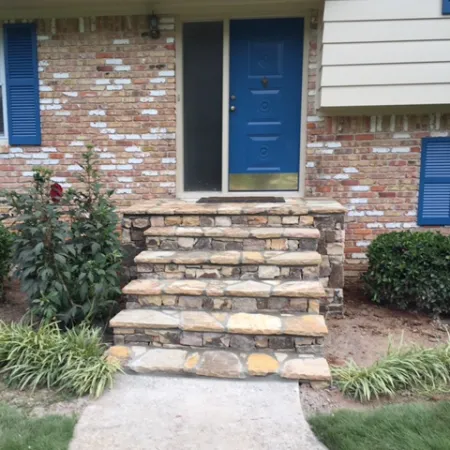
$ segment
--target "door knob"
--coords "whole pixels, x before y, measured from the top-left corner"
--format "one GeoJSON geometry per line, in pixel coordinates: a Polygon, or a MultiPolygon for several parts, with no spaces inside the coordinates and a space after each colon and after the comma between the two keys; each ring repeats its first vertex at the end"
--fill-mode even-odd
{"type": "Polygon", "coordinates": [[[230,107],[230,111],[233,112],[237,109],[236,108],[234,105],[230,107]]]}

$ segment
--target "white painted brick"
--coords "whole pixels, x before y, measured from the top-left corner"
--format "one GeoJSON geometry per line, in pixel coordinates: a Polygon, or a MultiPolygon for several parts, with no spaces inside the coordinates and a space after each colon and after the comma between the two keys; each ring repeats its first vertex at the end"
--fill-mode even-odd
{"type": "Polygon", "coordinates": [[[40,86],[39,90],[42,92],[52,92],[53,90],[53,88],[48,86],[40,86]]]}
{"type": "Polygon", "coordinates": [[[141,136],[137,134],[127,134],[126,136],[125,134],[125,139],[130,140],[137,140],[141,139],[141,136]]]}
{"type": "Polygon", "coordinates": [[[367,224],[367,228],[372,229],[380,228],[384,228],[384,225],[381,223],[375,222],[373,223],[369,223],[367,224]]]}
{"type": "Polygon", "coordinates": [[[368,247],[370,245],[371,241],[358,241],[357,243],[356,241],[356,246],[359,247],[368,247]]]}
{"type": "Polygon", "coordinates": [[[45,60],[40,60],[38,64],[38,66],[43,67],[48,67],[49,65],[49,61],[45,60]]]}
{"type": "Polygon", "coordinates": [[[386,223],[385,226],[386,228],[391,229],[401,228],[402,226],[402,224],[400,223],[386,223]]]}
{"type": "Polygon", "coordinates": [[[116,169],[116,165],[100,165],[100,170],[111,171],[116,169]]]}
{"type": "Polygon", "coordinates": [[[65,91],[67,92],[63,92],[63,96],[64,95],[68,97],[78,97],[78,92],[73,92],[65,91]]]}
{"type": "Polygon", "coordinates": [[[380,147],[374,147],[372,150],[373,153],[388,153],[390,152],[390,148],[380,147]]]}
{"type": "Polygon", "coordinates": [[[10,148],[10,152],[13,153],[23,153],[23,149],[18,147],[12,147],[14,148],[10,148]]]}
{"type": "Polygon", "coordinates": [[[113,42],[114,45],[126,45],[130,43],[129,39],[114,39],[113,42]]]}
{"type": "Polygon", "coordinates": [[[368,203],[368,199],[366,198],[352,198],[351,200],[350,198],[350,203],[355,204],[366,204],[368,203]]]}
{"type": "Polygon", "coordinates": [[[364,211],[348,211],[348,213],[347,213],[349,217],[362,217],[366,214],[365,213],[364,211]]]}
{"type": "Polygon", "coordinates": [[[41,108],[39,109],[43,110],[58,110],[62,109],[62,106],[60,105],[47,105],[39,107],[41,108]]]}
{"type": "Polygon", "coordinates": [[[57,116],[70,116],[71,114],[71,112],[69,111],[58,111],[54,114],[57,116]]]}
{"type": "Polygon", "coordinates": [[[175,164],[176,162],[176,158],[162,158],[161,161],[162,164],[175,164]]]}
{"type": "Polygon", "coordinates": [[[331,175],[323,174],[318,174],[318,178],[324,180],[331,180],[332,176],[331,178],[331,175]]]}
{"type": "Polygon", "coordinates": [[[98,110],[93,110],[89,111],[89,115],[94,116],[104,116],[106,115],[104,110],[102,110],[96,109],[98,110]]]}
{"type": "Polygon", "coordinates": [[[309,123],[316,122],[320,122],[324,121],[324,118],[319,116],[308,116],[307,118],[307,122],[311,122],[309,123]]]}
{"type": "Polygon", "coordinates": [[[114,153],[110,153],[106,152],[108,153],[100,153],[99,156],[100,159],[111,159],[115,158],[116,155],[114,153]]]}
{"type": "Polygon", "coordinates": [[[407,229],[414,228],[418,227],[417,223],[413,222],[408,222],[403,224],[403,228],[407,229]]]}
{"type": "Polygon", "coordinates": [[[118,177],[118,181],[122,183],[132,183],[134,181],[133,177],[118,177]]]}
{"type": "Polygon", "coordinates": [[[131,69],[132,68],[128,65],[118,65],[120,66],[116,66],[115,65],[114,70],[120,72],[126,71],[130,71],[131,69]]]}
{"type": "Polygon", "coordinates": [[[154,102],[154,98],[152,97],[141,97],[139,101],[143,103],[149,103],[154,102]]]}
{"type": "Polygon", "coordinates": [[[54,73],[53,76],[53,78],[58,79],[68,79],[69,77],[69,73],[54,73]]]}
{"type": "Polygon", "coordinates": [[[103,134],[112,134],[116,133],[116,129],[108,128],[104,128],[106,129],[102,129],[99,131],[103,134]]]}
{"type": "Polygon", "coordinates": [[[128,163],[133,164],[141,164],[144,160],[141,158],[130,158],[129,160],[128,158],[128,163]]]}
{"type": "Polygon", "coordinates": [[[126,147],[125,150],[127,152],[131,152],[129,153],[136,152],[142,152],[141,147],[133,145],[134,146],[126,147]]]}
{"type": "Polygon", "coordinates": [[[117,194],[130,194],[132,193],[132,189],[128,188],[121,188],[123,189],[118,189],[114,192],[117,194]]]}
{"type": "Polygon", "coordinates": [[[372,211],[366,211],[366,215],[369,216],[384,216],[384,211],[378,211],[374,210],[372,211]]]}
{"type": "Polygon", "coordinates": [[[175,187],[175,183],[173,182],[161,182],[160,185],[160,187],[175,187]]]}
{"type": "Polygon", "coordinates": [[[166,91],[164,90],[151,90],[150,93],[151,96],[156,97],[164,96],[166,95],[166,91]]]}
{"type": "Polygon", "coordinates": [[[46,41],[50,39],[50,37],[46,35],[38,35],[37,38],[38,41],[46,41]]]}
{"type": "Polygon", "coordinates": [[[119,170],[132,170],[133,168],[134,167],[130,164],[126,164],[122,165],[118,165],[117,168],[119,170]]]}
{"type": "Polygon", "coordinates": [[[307,144],[307,148],[320,148],[324,147],[324,143],[322,142],[312,142],[307,144]]]}
{"type": "Polygon", "coordinates": [[[160,137],[158,135],[152,134],[145,134],[140,137],[144,140],[158,140],[160,137]]]}
{"type": "Polygon", "coordinates": [[[351,189],[352,191],[357,192],[365,192],[370,191],[370,187],[368,186],[352,186],[351,189]]]}
{"type": "Polygon", "coordinates": [[[173,70],[168,70],[164,71],[161,71],[157,74],[161,77],[174,77],[175,75],[175,71],[173,70]]]}
{"type": "Polygon", "coordinates": [[[167,38],[166,39],[166,43],[170,44],[175,42],[175,38],[171,37],[167,38]]]}
{"type": "Polygon", "coordinates": [[[65,155],[64,153],[64,158],[67,159],[73,159],[73,154],[66,153],[65,155]]]}
{"type": "Polygon", "coordinates": [[[315,154],[320,155],[330,155],[334,154],[334,150],[332,149],[316,149],[314,152],[315,154]]]}
{"type": "Polygon", "coordinates": [[[410,210],[412,211],[408,211],[406,214],[406,216],[415,216],[417,215],[417,211],[415,210],[410,210]]]}
{"type": "Polygon", "coordinates": [[[449,136],[449,132],[442,132],[434,131],[430,133],[430,136],[433,137],[447,137],[449,136]]]}
{"type": "Polygon", "coordinates": [[[52,181],[58,183],[65,183],[67,181],[65,177],[59,177],[55,176],[51,178],[52,181]]]}
{"type": "Polygon", "coordinates": [[[82,141],[73,141],[68,145],[73,146],[83,146],[86,144],[82,141]]]}
{"type": "Polygon", "coordinates": [[[111,65],[122,65],[123,63],[122,59],[119,59],[115,58],[113,59],[106,59],[105,62],[106,64],[111,65]]]}
{"type": "Polygon", "coordinates": [[[159,173],[162,175],[175,175],[176,173],[175,171],[171,170],[163,170],[159,173]]]}
{"type": "Polygon", "coordinates": [[[395,147],[393,148],[392,149],[392,153],[409,153],[411,152],[411,148],[409,147],[395,147]]]}
{"type": "Polygon", "coordinates": [[[150,82],[154,84],[162,84],[166,83],[166,79],[164,78],[152,78],[154,79],[150,79],[150,82]]]}
{"type": "Polygon", "coordinates": [[[145,176],[157,176],[160,174],[156,171],[144,171],[141,173],[145,176]]]}
{"type": "Polygon", "coordinates": [[[108,85],[107,88],[107,90],[112,91],[122,90],[123,88],[123,86],[121,85],[108,85]]]}
{"type": "Polygon", "coordinates": [[[333,178],[337,180],[343,180],[348,179],[351,177],[347,174],[338,174],[333,177],[333,178]]]}
{"type": "Polygon", "coordinates": [[[367,259],[367,255],[364,253],[354,253],[350,256],[354,259],[367,259]]]}
{"type": "Polygon", "coordinates": [[[114,82],[116,84],[123,85],[127,85],[131,84],[131,80],[129,79],[115,79],[114,82]]]}
{"type": "Polygon", "coordinates": [[[104,122],[91,122],[90,125],[91,127],[96,128],[106,128],[107,126],[108,125],[104,122]]]}
{"type": "Polygon", "coordinates": [[[313,162],[307,162],[306,165],[307,168],[313,168],[315,167],[315,163],[313,162]]]}
{"type": "Polygon", "coordinates": [[[326,142],[325,145],[325,147],[330,148],[341,148],[342,146],[341,142],[326,142]]]}
{"type": "Polygon", "coordinates": [[[29,171],[31,172],[22,172],[22,176],[27,177],[33,177],[34,173],[35,172],[29,171]]]}
{"type": "Polygon", "coordinates": [[[40,159],[38,160],[27,160],[24,162],[28,165],[42,166],[47,165],[55,165],[59,164],[59,161],[58,160],[46,159],[40,159]]]}
{"type": "Polygon", "coordinates": [[[108,79],[97,79],[95,82],[96,85],[108,85],[110,84],[110,80],[108,79]]]}
{"type": "Polygon", "coordinates": [[[30,157],[33,159],[47,159],[48,157],[49,156],[44,153],[33,153],[27,156],[30,157]]]}
{"type": "Polygon", "coordinates": [[[150,132],[153,133],[167,133],[167,129],[165,128],[155,127],[157,128],[150,128],[150,132]]]}
{"type": "Polygon", "coordinates": [[[359,170],[357,168],[353,167],[343,168],[344,173],[359,173],[359,170]]]}
{"type": "Polygon", "coordinates": [[[157,115],[158,113],[159,112],[155,109],[145,109],[147,110],[142,110],[142,114],[145,115],[157,115]]]}
{"type": "Polygon", "coordinates": [[[109,138],[113,140],[121,140],[125,139],[125,135],[119,134],[113,134],[109,135],[109,138]]]}
{"type": "Polygon", "coordinates": [[[408,133],[404,133],[398,132],[400,133],[394,133],[393,136],[394,139],[410,139],[411,137],[412,136],[408,133]]]}

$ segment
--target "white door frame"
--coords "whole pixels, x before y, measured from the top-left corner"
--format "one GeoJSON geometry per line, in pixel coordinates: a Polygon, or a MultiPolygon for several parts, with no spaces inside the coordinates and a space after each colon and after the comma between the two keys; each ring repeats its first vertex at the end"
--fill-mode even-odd
{"type": "MultiPolygon", "coordinates": [[[[195,16],[178,17],[176,21],[176,148],[177,159],[176,180],[176,193],[178,198],[195,199],[207,196],[268,196],[301,197],[305,196],[305,174],[307,117],[308,97],[308,68],[310,37],[310,11],[292,11],[283,12],[270,12],[256,15],[249,13],[202,16],[195,16]],[[230,20],[237,19],[283,18],[285,17],[296,17],[304,19],[303,75],[302,84],[302,101],[300,117],[300,154],[298,171],[299,175],[299,189],[295,191],[261,191],[257,192],[233,191],[228,191],[229,161],[229,136],[230,50],[230,20]],[[183,98],[183,40],[182,25],[186,22],[199,22],[202,21],[223,21],[223,67],[222,104],[222,192],[212,191],[190,192],[184,191],[184,163],[183,98]]],[[[280,4],[275,4],[274,11],[280,10],[280,4]]]]}

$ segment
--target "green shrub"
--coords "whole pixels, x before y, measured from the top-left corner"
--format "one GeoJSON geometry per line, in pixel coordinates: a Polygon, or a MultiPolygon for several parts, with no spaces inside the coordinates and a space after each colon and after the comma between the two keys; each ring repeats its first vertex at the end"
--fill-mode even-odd
{"type": "Polygon", "coordinates": [[[4,299],[4,283],[9,273],[11,267],[12,257],[12,251],[13,237],[9,230],[0,222],[0,300],[4,299]]]}
{"type": "Polygon", "coordinates": [[[63,333],[56,323],[43,325],[36,331],[31,325],[17,324],[7,324],[0,322],[0,372],[4,377],[6,382],[21,389],[42,387],[62,389],[80,396],[88,394],[96,397],[100,396],[106,388],[111,386],[113,382],[113,376],[119,369],[119,364],[108,360],[104,354],[106,347],[101,340],[101,333],[99,329],[92,329],[84,325],[63,333]]]}
{"type": "Polygon", "coordinates": [[[401,309],[414,309],[437,314],[450,312],[450,238],[437,233],[429,232],[396,232],[378,236],[369,247],[368,254],[369,265],[367,273],[363,277],[367,291],[373,301],[378,303],[392,305],[401,309]]]}
{"type": "Polygon", "coordinates": [[[83,157],[82,171],[79,180],[84,186],[83,190],[69,189],[65,194],[61,186],[51,181],[52,173],[46,169],[36,169],[34,173],[34,183],[26,194],[15,192],[5,193],[17,220],[14,227],[17,237],[14,241],[13,255],[22,289],[29,296],[31,313],[48,322],[55,320],[69,327],[85,321],[91,322],[97,319],[105,317],[116,304],[120,294],[119,274],[122,257],[119,237],[116,231],[118,218],[111,201],[112,191],[104,191],[99,181],[99,175],[95,167],[97,162],[92,151],[88,151],[83,157]]]}
{"type": "Polygon", "coordinates": [[[351,361],[345,366],[332,368],[333,380],[343,393],[360,401],[366,401],[383,396],[391,396],[403,390],[410,390],[435,391],[443,388],[447,388],[450,383],[450,344],[433,348],[414,347],[407,349],[401,347],[397,349],[389,348],[387,355],[379,360],[369,367],[359,367],[355,362],[351,361]]]}

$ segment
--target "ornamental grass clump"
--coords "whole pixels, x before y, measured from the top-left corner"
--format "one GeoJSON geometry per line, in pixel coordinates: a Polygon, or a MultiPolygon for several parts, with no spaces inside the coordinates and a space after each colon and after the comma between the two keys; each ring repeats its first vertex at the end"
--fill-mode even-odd
{"type": "Polygon", "coordinates": [[[384,396],[393,396],[400,391],[412,390],[433,392],[448,389],[450,385],[450,343],[436,348],[424,348],[416,346],[409,348],[400,347],[395,349],[390,346],[386,356],[380,359],[369,367],[361,367],[351,360],[345,367],[333,367],[332,371],[334,382],[344,394],[363,402],[384,396]]]}
{"type": "Polygon", "coordinates": [[[89,395],[99,397],[105,389],[112,386],[114,374],[121,368],[119,363],[106,357],[104,353],[106,348],[101,339],[101,330],[82,325],[65,332],[61,331],[59,325],[52,323],[43,325],[35,330],[31,325],[17,324],[6,324],[0,321],[0,374],[7,384],[14,386],[20,389],[45,387],[69,392],[78,396],[89,395]]]}

